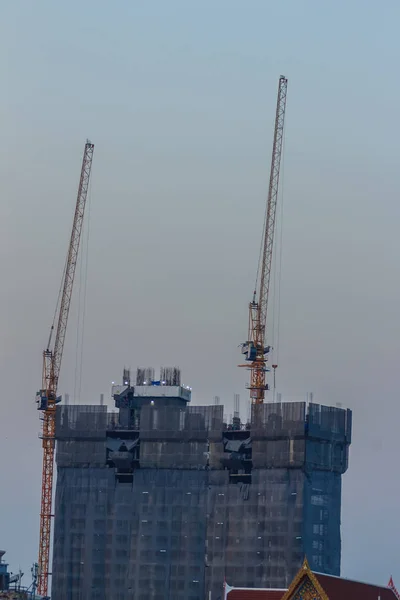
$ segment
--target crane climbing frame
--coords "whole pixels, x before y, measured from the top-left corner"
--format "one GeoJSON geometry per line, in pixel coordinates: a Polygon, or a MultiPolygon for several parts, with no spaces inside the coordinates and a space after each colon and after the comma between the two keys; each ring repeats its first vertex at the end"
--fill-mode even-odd
{"type": "Polygon", "coordinates": [[[72,230],[62,284],[59,308],[52,326],[47,347],[43,354],[42,388],[38,394],[38,408],[43,414],[42,438],[43,456],[41,500],[39,553],[38,564],[38,593],[45,598],[48,594],[49,561],[50,555],[52,506],[55,435],[55,420],[56,406],[60,400],[57,396],[58,383],[60,372],[75,274],[78,256],[91,171],[94,148],[94,144],[87,141],[85,146],[72,230]],[[52,340],[57,315],[58,316],[54,346],[52,340]]]}

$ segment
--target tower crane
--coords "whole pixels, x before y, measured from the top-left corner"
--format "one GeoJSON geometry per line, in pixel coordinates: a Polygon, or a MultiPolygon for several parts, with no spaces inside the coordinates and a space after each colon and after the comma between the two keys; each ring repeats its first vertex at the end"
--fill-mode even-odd
{"type": "MultiPolygon", "coordinates": [[[[279,80],[273,146],[267,203],[257,281],[252,300],[249,305],[248,340],[241,345],[242,353],[246,355],[247,364],[241,366],[249,368],[251,372],[251,379],[249,387],[252,404],[263,404],[266,392],[269,388],[266,380],[267,366],[267,356],[272,347],[266,344],[266,326],[273,250],[273,246],[281,160],[288,80],[282,75],[279,80]],[[258,279],[260,279],[259,289],[257,290],[258,279]]],[[[275,370],[278,365],[271,365],[275,370]]]]}
{"type": "Polygon", "coordinates": [[[68,319],[80,242],[94,149],[94,145],[88,140],[85,145],[78,191],[75,212],[65,268],[60,292],[60,296],[46,349],[43,354],[42,388],[37,396],[38,408],[42,413],[42,438],[43,456],[40,525],[40,534],[38,568],[38,594],[47,597],[48,587],[49,565],[51,533],[54,455],[55,445],[55,424],[56,406],[62,398],[57,397],[57,391],[68,319]],[[54,329],[56,334],[52,345],[54,329]]]}

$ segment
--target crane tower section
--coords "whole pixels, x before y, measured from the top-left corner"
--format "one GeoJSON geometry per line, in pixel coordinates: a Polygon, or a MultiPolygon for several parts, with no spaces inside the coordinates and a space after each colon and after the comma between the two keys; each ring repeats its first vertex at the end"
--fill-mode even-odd
{"type": "Polygon", "coordinates": [[[43,414],[42,442],[43,450],[42,482],[41,499],[39,556],[38,561],[38,591],[41,596],[47,597],[48,585],[51,532],[53,477],[55,441],[55,419],[56,405],[61,400],[57,396],[57,391],[70,306],[78,255],[91,170],[94,148],[93,144],[87,140],[85,146],[73,224],[62,285],[62,290],[59,307],[57,324],[55,329],[56,318],[51,328],[47,347],[43,354],[42,388],[38,394],[38,408],[43,414]],[[53,346],[52,344],[53,330],[57,329],[53,346]]]}
{"type": "Polygon", "coordinates": [[[266,336],[267,315],[271,273],[277,204],[282,150],[288,80],[282,75],[279,81],[270,176],[265,220],[263,233],[262,248],[256,286],[249,308],[248,340],[242,344],[242,352],[246,357],[247,364],[241,365],[249,368],[251,372],[251,379],[249,387],[252,403],[259,404],[264,402],[265,393],[269,388],[266,380],[267,366],[267,356],[271,348],[267,345],[266,336]],[[257,291],[258,279],[259,287],[257,291]]]}

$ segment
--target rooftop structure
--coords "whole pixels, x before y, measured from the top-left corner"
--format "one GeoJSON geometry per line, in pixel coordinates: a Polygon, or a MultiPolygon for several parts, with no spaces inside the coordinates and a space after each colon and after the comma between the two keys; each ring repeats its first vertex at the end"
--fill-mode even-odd
{"type": "Polygon", "coordinates": [[[190,406],[190,388],[182,386],[177,379],[174,386],[147,376],[133,385],[125,370],[121,389],[114,388],[117,413],[109,414],[105,406],[58,406],[56,415],[57,477],[52,595],[57,600],[106,600],[110,598],[121,600],[201,600],[221,597],[224,578],[236,587],[287,588],[301,565],[304,555],[309,556],[313,569],[340,576],[341,541],[340,536],[341,478],[348,465],[348,451],[351,440],[351,411],[303,402],[253,405],[250,423],[242,424],[237,416],[232,424],[224,422],[223,405],[190,406]]]}
{"type": "Polygon", "coordinates": [[[8,571],[8,565],[3,559],[5,552],[6,551],[0,550],[0,589],[1,591],[10,589],[9,588],[10,580],[10,575],[8,571]]]}
{"type": "MultiPolygon", "coordinates": [[[[5,551],[1,550],[0,553],[0,600],[40,600],[40,597],[35,594],[37,573],[36,565],[32,568],[33,582],[29,588],[23,587],[21,582],[23,574],[20,570],[17,574],[10,573],[8,570],[8,565],[4,560],[5,551]]],[[[43,598],[42,600],[47,600],[43,598]]]]}

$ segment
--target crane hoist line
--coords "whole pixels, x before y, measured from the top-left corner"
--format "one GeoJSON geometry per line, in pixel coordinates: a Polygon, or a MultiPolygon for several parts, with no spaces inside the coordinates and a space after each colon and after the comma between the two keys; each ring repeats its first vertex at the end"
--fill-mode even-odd
{"type": "Polygon", "coordinates": [[[38,593],[46,598],[48,594],[49,565],[51,534],[54,457],[55,443],[55,423],[56,405],[60,402],[61,398],[57,396],[57,392],[70,306],[81,237],[85,209],[88,192],[94,149],[94,144],[88,141],[85,145],[73,223],[65,268],[61,288],[60,303],[57,307],[55,320],[51,328],[47,347],[43,353],[42,387],[37,396],[38,409],[42,412],[42,435],[43,457],[40,523],[40,535],[38,565],[38,593]],[[53,334],[55,330],[55,336],[53,345],[53,334]]]}
{"type": "MultiPolygon", "coordinates": [[[[266,392],[269,388],[266,374],[269,370],[267,366],[267,356],[272,347],[267,344],[266,328],[273,250],[280,170],[282,150],[288,79],[281,75],[279,79],[273,144],[270,175],[265,220],[259,269],[259,287],[255,289],[252,300],[249,305],[248,340],[241,344],[242,352],[245,356],[247,363],[239,366],[250,368],[251,374],[251,380],[249,386],[251,400],[253,404],[263,404],[266,392]]],[[[274,371],[278,365],[272,365],[274,371]]]]}

